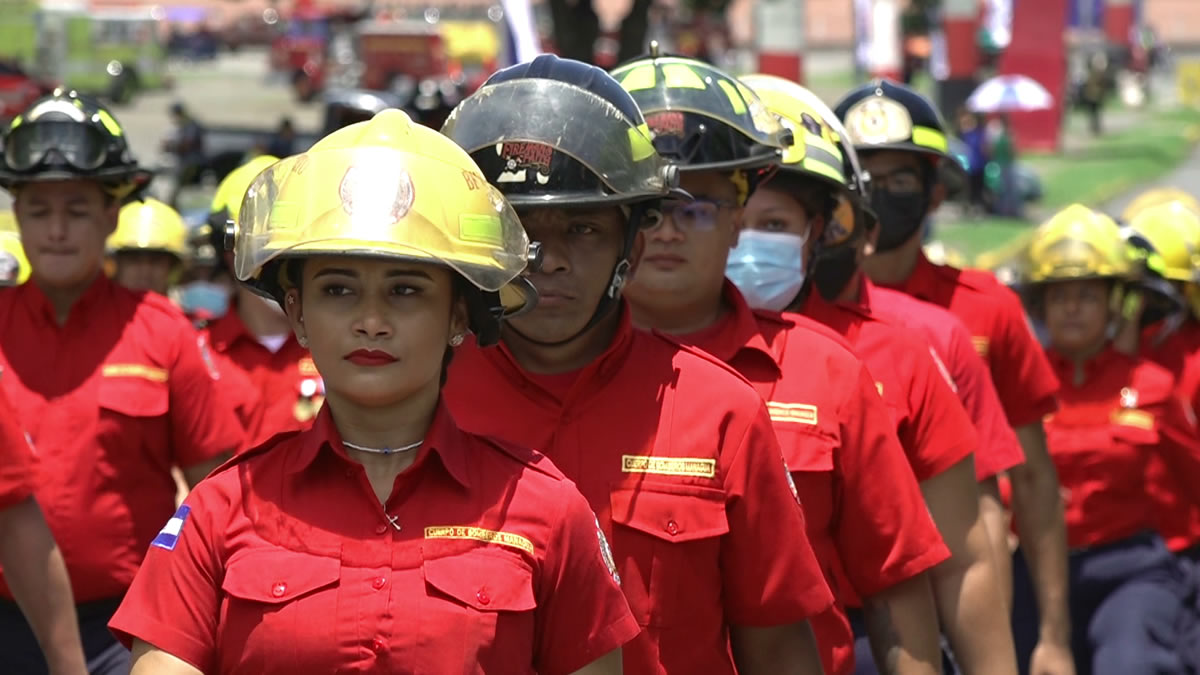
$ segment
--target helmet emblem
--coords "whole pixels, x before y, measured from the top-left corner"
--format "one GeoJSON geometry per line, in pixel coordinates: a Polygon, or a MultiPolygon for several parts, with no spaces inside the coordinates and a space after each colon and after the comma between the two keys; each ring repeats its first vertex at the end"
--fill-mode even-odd
{"type": "Polygon", "coordinates": [[[873,145],[906,141],[912,138],[913,123],[910,115],[903,105],[893,99],[877,96],[870,96],[858,102],[847,111],[845,118],[845,126],[852,142],[856,145],[873,145]]]}
{"type": "Polygon", "coordinates": [[[367,222],[393,224],[406,215],[414,203],[415,191],[411,177],[407,171],[400,167],[380,162],[365,166],[351,166],[342,179],[339,190],[343,210],[355,220],[362,219],[367,222]]]}

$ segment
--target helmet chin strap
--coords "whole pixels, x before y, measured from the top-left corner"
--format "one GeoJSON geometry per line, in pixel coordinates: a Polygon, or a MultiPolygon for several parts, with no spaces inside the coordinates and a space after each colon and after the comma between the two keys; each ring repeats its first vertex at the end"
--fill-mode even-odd
{"type": "Polygon", "coordinates": [[[507,330],[511,331],[525,341],[541,347],[556,347],[571,343],[588,333],[613,312],[620,304],[622,290],[627,281],[632,264],[630,259],[634,242],[642,221],[649,210],[644,203],[630,207],[627,220],[626,235],[621,256],[615,264],[608,286],[591,317],[581,329],[564,339],[549,341],[535,339],[522,332],[511,323],[507,323],[507,330]]]}

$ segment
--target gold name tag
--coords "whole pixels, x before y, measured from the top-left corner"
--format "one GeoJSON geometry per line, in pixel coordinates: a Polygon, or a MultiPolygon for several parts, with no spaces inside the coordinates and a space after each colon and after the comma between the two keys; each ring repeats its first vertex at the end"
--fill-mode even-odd
{"type": "Polygon", "coordinates": [[[1137,428],[1145,430],[1153,430],[1155,426],[1155,419],[1152,413],[1143,410],[1129,409],[1122,409],[1114,412],[1111,419],[1115,424],[1137,428]]]}
{"type": "Polygon", "coordinates": [[[818,425],[818,407],[810,404],[790,404],[774,402],[768,402],[767,405],[771,421],[811,425],[818,425]]]}
{"type": "Polygon", "coordinates": [[[990,340],[988,336],[972,336],[972,342],[978,354],[982,357],[986,358],[989,352],[990,340]]]}
{"type": "Polygon", "coordinates": [[[424,535],[426,539],[449,539],[472,540],[506,546],[524,551],[531,555],[535,554],[533,544],[525,537],[515,534],[476,527],[464,526],[437,526],[425,528],[424,535]]]}
{"type": "Polygon", "coordinates": [[[638,473],[713,478],[715,474],[715,459],[661,457],[630,455],[622,455],[622,471],[626,473],[638,473]]]}
{"type": "Polygon", "coordinates": [[[102,377],[133,377],[145,379],[156,382],[166,382],[168,378],[168,374],[165,369],[157,368],[140,364],[105,364],[102,369],[102,377]]]}

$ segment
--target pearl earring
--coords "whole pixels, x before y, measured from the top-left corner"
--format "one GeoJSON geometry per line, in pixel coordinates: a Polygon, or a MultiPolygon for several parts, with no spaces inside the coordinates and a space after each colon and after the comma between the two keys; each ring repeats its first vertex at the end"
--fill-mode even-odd
{"type": "Polygon", "coordinates": [[[308,344],[307,338],[302,336],[297,338],[297,340],[300,345],[301,346],[307,348],[308,344]]]}
{"type": "Polygon", "coordinates": [[[464,334],[456,334],[450,338],[449,343],[452,347],[457,347],[461,346],[464,340],[464,334]]]}

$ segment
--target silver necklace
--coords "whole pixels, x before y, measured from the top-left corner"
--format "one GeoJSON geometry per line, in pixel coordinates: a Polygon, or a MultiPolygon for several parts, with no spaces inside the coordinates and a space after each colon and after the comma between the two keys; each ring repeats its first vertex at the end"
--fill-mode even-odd
{"type": "Polygon", "coordinates": [[[358,445],[343,440],[342,443],[345,448],[359,451],[369,453],[387,455],[406,452],[413,450],[423,445],[424,439],[421,440],[398,448],[375,448],[358,445]]]}

